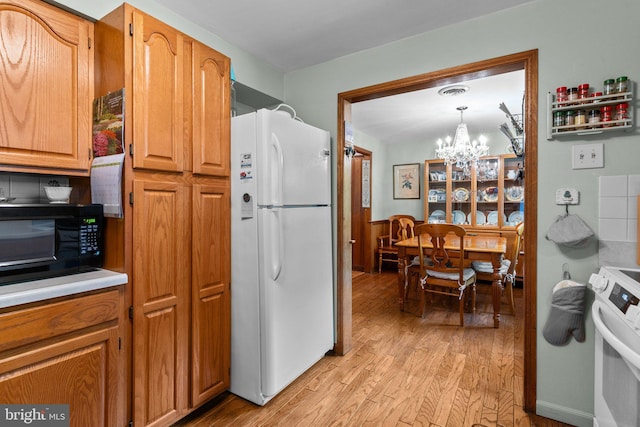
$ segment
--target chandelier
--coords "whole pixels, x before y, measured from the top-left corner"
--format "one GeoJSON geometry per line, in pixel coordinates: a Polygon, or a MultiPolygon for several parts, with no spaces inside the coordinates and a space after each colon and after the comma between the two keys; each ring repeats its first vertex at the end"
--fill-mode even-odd
{"type": "Polygon", "coordinates": [[[453,141],[449,135],[445,139],[444,144],[441,138],[437,140],[436,157],[443,159],[445,164],[450,163],[462,168],[468,167],[471,162],[476,163],[479,158],[488,154],[490,148],[486,145],[487,139],[481,135],[478,138],[479,142],[475,140],[471,141],[468,133],[467,126],[463,121],[463,112],[468,108],[464,106],[457,107],[461,115],[461,120],[457,127],[453,141]]]}

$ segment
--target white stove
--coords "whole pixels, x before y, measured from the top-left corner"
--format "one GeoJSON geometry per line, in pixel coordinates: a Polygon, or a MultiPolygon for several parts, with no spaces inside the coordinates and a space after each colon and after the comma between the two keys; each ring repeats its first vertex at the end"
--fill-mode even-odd
{"type": "Polygon", "coordinates": [[[640,269],[613,267],[601,267],[598,274],[593,274],[590,279],[596,297],[592,307],[592,314],[595,327],[595,370],[594,393],[594,427],[640,427],[640,269]]]}

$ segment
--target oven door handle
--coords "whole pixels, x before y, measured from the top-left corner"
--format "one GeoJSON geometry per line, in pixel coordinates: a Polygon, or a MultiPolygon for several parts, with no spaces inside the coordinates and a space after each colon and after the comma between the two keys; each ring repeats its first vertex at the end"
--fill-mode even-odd
{"type": "Polygon", "coordinates": [[[640,381],[640,355],[630,348],[610,331],[603,321],[600,315],[601,305],[596,299],[592,306],[592,316],[595,326],[602,336],[605,341],[618,352],[630,369],[636,378],[640,381]]]}

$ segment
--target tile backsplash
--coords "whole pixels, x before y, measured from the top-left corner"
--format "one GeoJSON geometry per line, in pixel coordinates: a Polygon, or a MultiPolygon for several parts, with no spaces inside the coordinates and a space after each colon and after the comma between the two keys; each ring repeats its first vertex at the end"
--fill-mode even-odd
{"type": "Polygon", "coordinates": [[[44,186],[50,185],[49,182],[55,180],[60,186],[65,186],[69,185],[69,180],[67,176],[53,175],[23,174],[18,173],[0,173],[0,197],[14,198],[13,203],[47,203],[48,201],[44,191],[44,186]]]}
{"type": "Polygon", "coordinates": [[[599,223],[598,236],[600,241],[599,248],[599,265],[636,266],[638,214],[637,203],[637,198],[640,194],[640,175],[619,175],[617,176],[600,176],[599,181],[599,223]]]}

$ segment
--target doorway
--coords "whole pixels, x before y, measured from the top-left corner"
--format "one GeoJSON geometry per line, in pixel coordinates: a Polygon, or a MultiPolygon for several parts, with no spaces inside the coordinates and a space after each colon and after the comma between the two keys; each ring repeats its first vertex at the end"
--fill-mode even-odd
{"type": "Polygon", "coordinates": [[[355,146],[355,153],[352,160],[351,177],[351,224],[352,270],[355,272],[371,272],[373,267],[370,258],[371,236],[369,225],[371,218],[371,165],[372,153],[362,148],[355,146]]]}
{"type": "MultiPolygon", "coordinates": [[[[526,171],[528,187],[525,193],[525,216],[527,223],[524,235],[524,249],[526,255],[524,293],[525,308],[524,329],[524,409],[535,413],[536,389],[536,321],[537,241],[537,178],[538,50],[532,50],[464,65],[345,92],[338,95],[338,150],[344,152],[345,144],[345,123],[351,122],[351,104],[377,98],[434,87],[457,83],[518,70],[525,70],[525,97],[524,101],[525,121],[525,150],[524,167],[526,171]]],[[[337,204],[337,216],[343,220],[338,222],[337,231],[337,336],[335,349],[338,354],[346,354],[351,348],[351,266],[352,258],[351,243],[351,180],[352,158],[345,154],[337,166],[338,191],[337,204]]]]}

